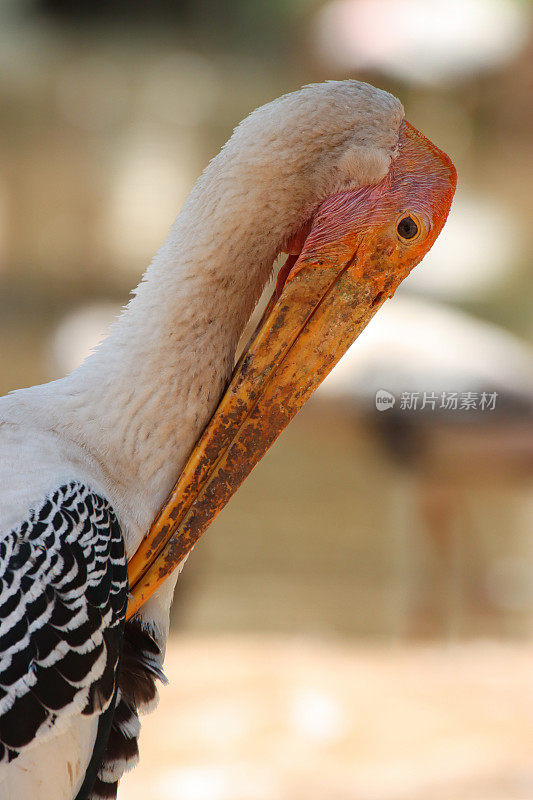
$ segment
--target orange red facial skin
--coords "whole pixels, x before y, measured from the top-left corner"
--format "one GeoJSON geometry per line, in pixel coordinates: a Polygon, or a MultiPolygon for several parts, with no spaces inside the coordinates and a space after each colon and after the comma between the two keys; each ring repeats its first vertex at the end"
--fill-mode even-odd
{"type": "MultiPolygon", "coordinates": [[[[445,223],[456,186],[456,170],[449,157],[406,121],[401,126],[398,147],[398,154],[386,176],[378,184],[330,197],[319,207],[299,261],[299,266],[316,258],[318,267],[326,257],[339,264],[357,254],[354,268],[383,274],[385,282],[397,285],[424,256],[432,246],[445,223]],[[396,227],[400,217],[414,214],[422,223],[423,229],[414,241],[402,242],[397,234],[396,227]]],[[[292,278],[297,272],[297,267],[291,271],[292,278]]]]}
{"type": "Polygon", "coordinates": [[[133,614],[181,562],[265,452],[368,323],[379,307],[428,251],[444,225],[456,186],[456,172],[449,158],[405,121],[400,128],[397,157],[382,182],[328,198],[317,210],[305,241],[293,240],[302,252],[291,254],[278,282],[273,298],[216,411],[149,532],[129,565],[131,599],[127,616],[133,614]],[[397,222],[405,215],[414,217],[421,231],[412,241],[402,241],[397,232],[397,222]]]}

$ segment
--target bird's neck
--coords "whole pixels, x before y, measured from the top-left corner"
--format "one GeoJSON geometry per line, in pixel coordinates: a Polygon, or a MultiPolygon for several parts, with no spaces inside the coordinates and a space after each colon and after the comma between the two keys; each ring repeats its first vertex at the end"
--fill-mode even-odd
{"type": "Polygon", "coordinates": [[[109,336],[83,365],[58,384],[54,401],[59,409],[60,423],[66,435],[87,449],[103,469],[110,493],[118,486],[133,526],[144,532],[174,484],[190,452],[212,414],[231,373],[238,339],[268,278],[278,243],[266,239],[260,244],[254,226],[243,208],[233,207],[229,215],[207,216],[202,203],[188,203],[137,289],[134,297],[112,328],[109,336]],[[234,222],[237,213],[241,224],[234,222]]]}

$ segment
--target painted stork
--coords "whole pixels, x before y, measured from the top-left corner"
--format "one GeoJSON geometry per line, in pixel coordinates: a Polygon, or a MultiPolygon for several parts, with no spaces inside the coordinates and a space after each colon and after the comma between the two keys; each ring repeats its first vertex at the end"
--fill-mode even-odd
{"type": "Polygon", "coordinates": [[[203,173],[129,303],[101,345],[78,369],[59,381],[14,392],[0,400],[0,797],[65,800],[115,797],[120,776],[137,760],[138,714],[153,705],[162,668],[172,594],[180,567],[199,535],[370,318],[433,243],[445,222],[455,187],[455,170],[448,157],[405,121],[401,104],[392,95],[353,80],[308,86],[260,108],[243,121],[203,173]],[[272,299],[221,400],[232,371],[237,342],[280,252],[290,253],[272,299]]]}
{"type": "MultiPolygon", "coordinates": [[[[457,637],[469,613],[488,616],[504,606],[503,594],[491,589],[490,565],[480,543],[479,524],[472,512],[472,499],[478,491],[497,496],[502,492],[529,490],[533,469],[533,347],[507,331],[458,309],[401,292],[368,327],[321,386],[315,397],[335,403],[351,413],[357,429],[375,433],[375,445],[385,449],[394,478],[393,529],[396,546],[391,548],[396,573],[393,622],[396,634],[424,635],[441,621],[441,633],[449,638],[457,637]],[[428,575],[421,576],[402,554],[421,551],[433,553],[438,562],[442,583],[433,588],[440,604],[432,608],[423,587],[428,575]],[[376,411],[376,397],[384,389],[396,398],[395,406],[376,411]],[[412,392],[416,403],[408,402],[412,392]]],[[[513,581],[515,596],[521,591],[513,581]]]]}

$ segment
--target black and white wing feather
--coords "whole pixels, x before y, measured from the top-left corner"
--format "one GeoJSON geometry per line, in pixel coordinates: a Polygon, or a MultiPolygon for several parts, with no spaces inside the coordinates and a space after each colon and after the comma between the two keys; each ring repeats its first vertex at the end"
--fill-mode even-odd
{"type": "MultiPolygon", "coordinates": [[[[27,747],[52,734],[75,714],[102,715],[109,709],[111,715],[115,703],[128,591],[125,549],[120,526],[109,502],[79,482],[70,482],[43,500],[18,527],[4,534],[0,542],[0,762],[12,761],[27,747]]],[[[105,747],[106,735],[100,746],[105,747]]]]}
{"type": "Polygon", "coordinates": [[[124,630],[123,652],[117,696],[110,733],[100,766],[89,800],[115,800],[119,781],[125,772],[132,768],[138,761],[138,738],[140,731],[139,714],[148,712],[157,702],[157,681],[167,682],[162,670],[162,656],[160,648],[150,633],[142,624],[142,619],[137,616],[126,622],[124,630]]]}

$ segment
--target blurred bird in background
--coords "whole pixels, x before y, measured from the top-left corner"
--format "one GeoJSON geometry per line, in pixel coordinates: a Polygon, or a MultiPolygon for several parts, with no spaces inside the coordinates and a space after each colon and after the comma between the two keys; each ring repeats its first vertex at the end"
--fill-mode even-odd
{"type": "MultiPolygon", "coordinates": [[[[512,489],[530,480],[533,461],[533,349],[509,333],[442,304],[402,294],[374,320],[319,389],[316,400],[339,405],[343,412],[353,415],[356,432],[359,423],[375,434],[377,447],[384,448],[395,468],[396,480],[394,513],[390,524],[397,538],[397,551],[418,547],[413,528],[419,520],[443,563],[449,564],[444,607],[439,614],[443,619],[443,634],[452,640],[457,632],[457,597],[465,594],[481,609],[485,604],[467,567],[476,540],[471,534],[475,523],[464,499],[468,492],[489,485],[512,489]],[[384,391],[390,403],[380,408],[379,399],[384,391]]],[[[428,626],[428,604],[417,603],[417,582],[400,556],[394,583],[397,587],[395,628],[397,635],[422,633],[428,626]]]]}

